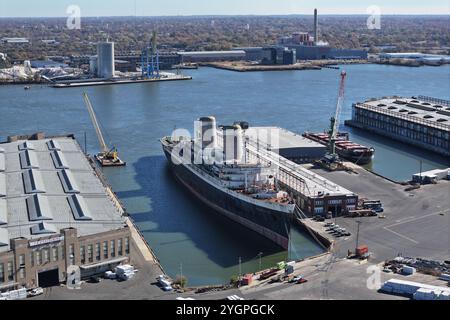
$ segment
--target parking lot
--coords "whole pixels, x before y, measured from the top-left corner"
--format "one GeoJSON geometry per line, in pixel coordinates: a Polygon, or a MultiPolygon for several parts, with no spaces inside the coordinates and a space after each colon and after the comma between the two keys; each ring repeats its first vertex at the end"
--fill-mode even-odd
{"type": "Polygon", "coordinates": [[[360,221],[359,244],[368,245],[370,250],[377,261],[391,259],[399,254],[415,257],[424,257],[439,260],[448,260],[450,256],[450,181],[441,180],[435,185],[424,185],[420,189],[407,192],[406,187],[389,181],[370,173],[363,169],[357,169],[358,174],[350,174],[346,172],[330,172],[320,169],[312,169],[318,173],[358,194],[364,198],[381,200],[384,206],[384,220],[376,217],[350,218],[339,217],[335,220],[338,225],[348,230],[352,235],[344,242],[340,240],[339,253],[341,257],[346,255],[348,250],[355,250],[358,221],[360,221]]]}

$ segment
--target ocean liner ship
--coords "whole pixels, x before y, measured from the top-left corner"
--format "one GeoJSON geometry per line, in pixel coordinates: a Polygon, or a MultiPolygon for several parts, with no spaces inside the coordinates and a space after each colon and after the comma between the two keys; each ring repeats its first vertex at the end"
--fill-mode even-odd
{"type": "Polygon", "coordinates": [[[288,193],[279,189],[277,185],[275,170],[269,166],[265,166],[259,163],[252,163],[247,159],[244,139],[246,127],[245,123],[217,127],[215,117],[203,117],[196,121],[194,138],[173,135],[165,137],[160,140],[165,154],[171,169],[176,177],[193,195],[216,211],[271,240],[283,248],[288,250],[290,225],[295,206],[288,193]]]}

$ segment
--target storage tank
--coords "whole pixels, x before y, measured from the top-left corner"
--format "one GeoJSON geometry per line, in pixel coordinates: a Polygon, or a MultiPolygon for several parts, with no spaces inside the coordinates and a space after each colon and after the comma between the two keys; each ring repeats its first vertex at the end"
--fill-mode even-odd
{"type": "Polygon", "coordinates": [[[243,133],[242,129],[240,125],[235,124],[231,126],[222,126],[223,134],[223,144],[224,164],[237,164],[242,162],[243,158],[244,147],[243,138],[243,133]]]}
{"type": "Polygon", "coordinates": [[[97,44],[97,55],[98,59],[97,68],[97,76],[100,78],[107,78],[105,79],[113,78],[115,73],[115,63],[114,58],[115,60],[114,47],[114,42],[101,42],[97,44]]]}

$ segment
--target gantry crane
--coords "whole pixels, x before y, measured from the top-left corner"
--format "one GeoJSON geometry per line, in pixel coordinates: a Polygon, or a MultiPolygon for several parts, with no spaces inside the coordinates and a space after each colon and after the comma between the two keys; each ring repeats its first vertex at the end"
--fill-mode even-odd
{"type": "Polygon", "coordinates": [[[83,93],[83,97],[94,127],[98,138],[101,151],[95,155],[95,157],[99,163],[103,166],[123,166],[127,164],[121,160],[118,156],[118,152],[116,147],[109,148],[106,144],[94,111],[91,103],[87,94],[88,93],[83,93]]]}

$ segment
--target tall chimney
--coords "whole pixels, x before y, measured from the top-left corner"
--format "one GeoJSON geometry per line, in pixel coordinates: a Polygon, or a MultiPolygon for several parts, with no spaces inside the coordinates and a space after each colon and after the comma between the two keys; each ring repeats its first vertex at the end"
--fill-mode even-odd
{"type": "Polygon", "coordinates": [[[314,9],[314,44],[317,45],[318,41],[318,14],[317,9],[314,9]]]}

